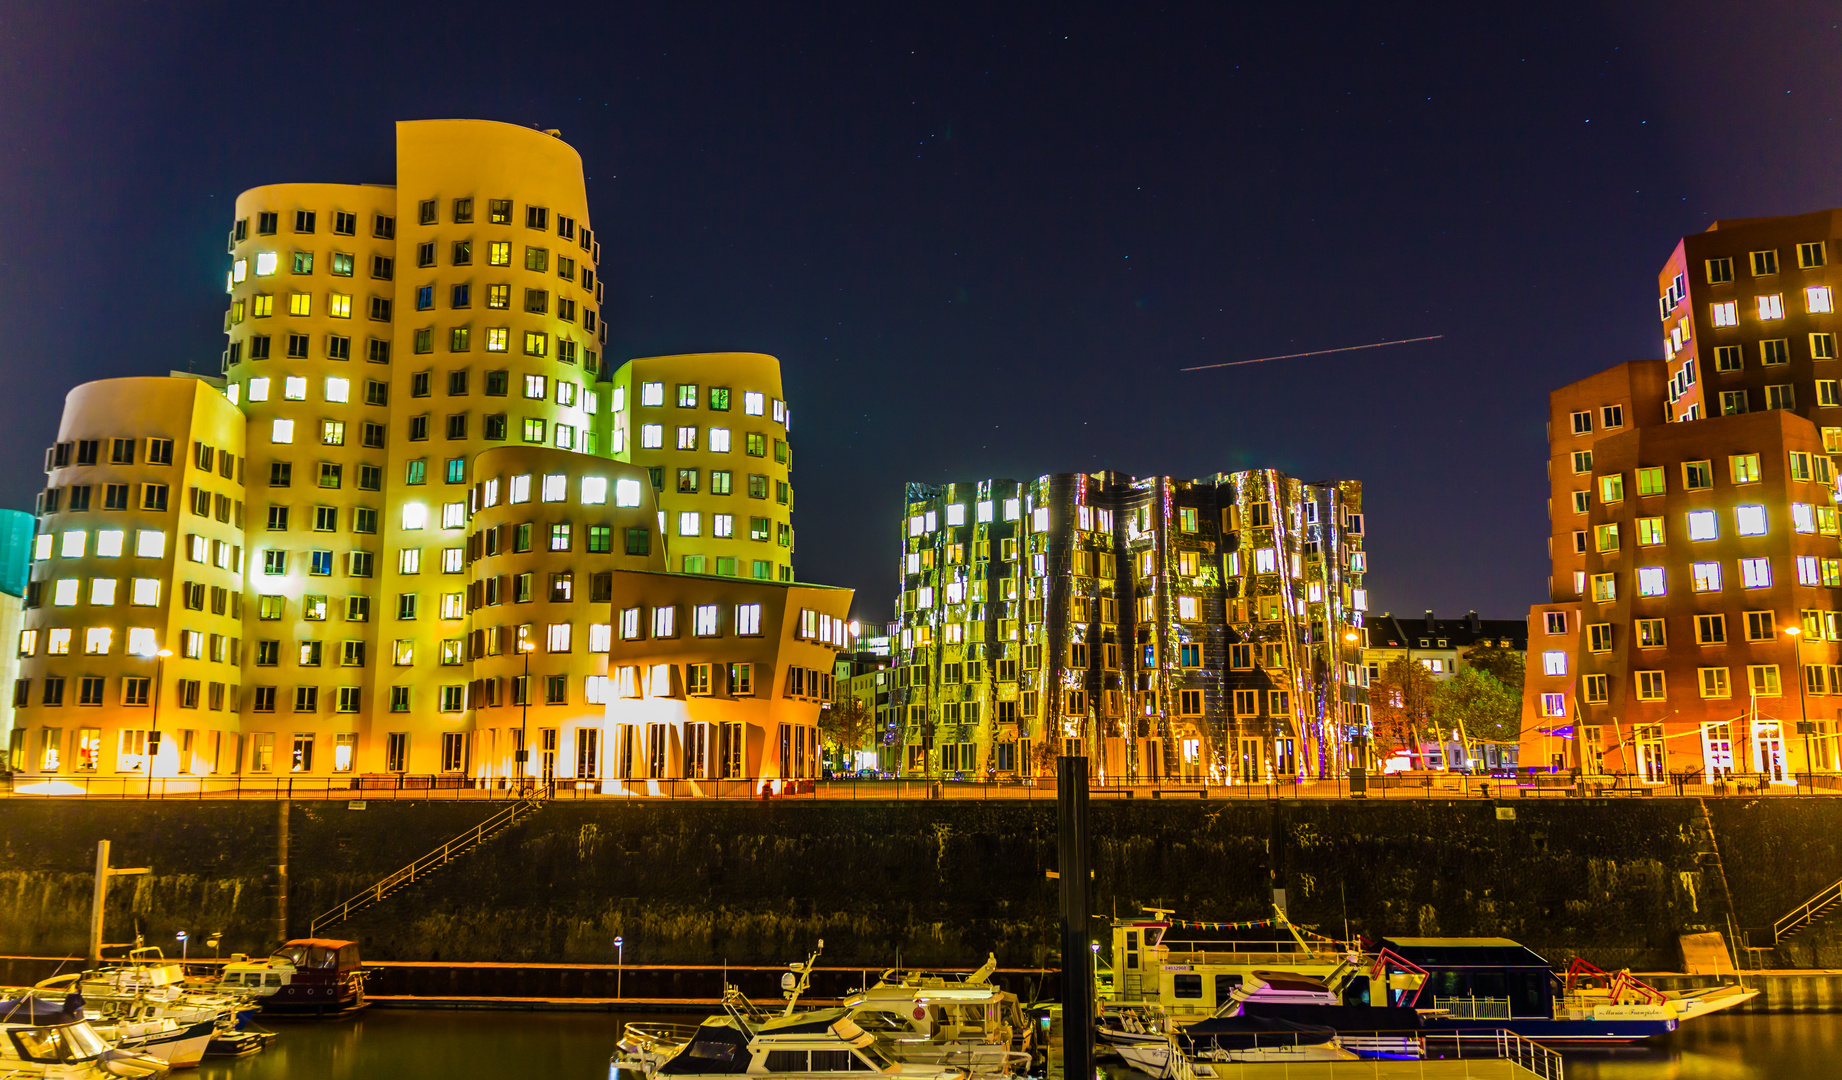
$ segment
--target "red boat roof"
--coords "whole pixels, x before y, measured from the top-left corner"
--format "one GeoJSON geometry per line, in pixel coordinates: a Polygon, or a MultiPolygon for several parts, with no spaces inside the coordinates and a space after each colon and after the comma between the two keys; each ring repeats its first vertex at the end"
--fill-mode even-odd
{"type": "Polygon", "coordinates": [[[323,947],[336,950],[344,946],[357,944],[356,942],[344,940],[332,939],[308,938],[304,939],[292,939],[285,942],[283,947],[302,945],[323,947]]]}

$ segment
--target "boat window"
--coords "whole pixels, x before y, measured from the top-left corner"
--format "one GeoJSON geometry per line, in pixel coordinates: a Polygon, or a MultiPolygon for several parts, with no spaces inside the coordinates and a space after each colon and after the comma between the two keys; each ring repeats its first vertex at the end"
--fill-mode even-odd
{"type": "Polygon", "coordinates": [[[269,959],[284,961],[296,967],[306,967],[310,947],[302,945],[280,947],[271,954],[269,959]]]}
{"type": "Polygon", "coordinates": [[[1351,977],[1342,989],[1342,1004],[1351,1007],[1372,1005],[1370,977],[1366,975],[1356,975],[1351,977]]]}
{"type": "Polygon", "coordinates": [[[801,1072],[807,1070],[807,1050],[770,1050],[766,1056],[766,1069],[770,1072],[801,1072]]]}
{"type": "Polygon", "coordinates": [[[1135,969],[1139,967],[1139,931],[1125,931],[1126,965],[1127,969],[1135,969]]]}
{"type": "Polygon", "coordinates": [[[1215,999],[1218,1004],[1224,1003],[1228,1001],[1234,988],[1242,984],[1243,976],[1237,973],[1219,973],[1214,976],[1215,999]]]}
{"type": "Polygon", "coordinates": [[[863,1030],[875,1032],[908,1030],[908,1024],[904,1019],[886,1011],[869,1011],[854,1014],[852,1018],[863,1030]]]}
{"type": "Polygon", "coordinates": [[[108,1047],[86,1022],[53,1027],[17,1028],[10,1032],[22,1058],[42,1063],[76,1063],[91,1060],[99,1056],[108,1047]]]}
{"type": "Polygon", "coordinates": [[[1511,1016],[1516,1017],[1548,1017],[1552,1015],[1552,1001],[1547,992],[1548,979],[1541,972],[1518,972],[1511,974],[1510,996],[1511,1000],[1511,1016]]]}
{"type": "Polygon", "coordinates": [[[1202,995],[1202,976],[1198,974],[1174,974],[1173,979],[1173,996],[1177,998],[1200,999],[1202,995]]]}
{"type": "Polygon", "coordinates": [[[816,1072],[849,1071],[856,1060],[853,1054],[848,1050],[811,1050],[811,1070],[816,1072]]]}

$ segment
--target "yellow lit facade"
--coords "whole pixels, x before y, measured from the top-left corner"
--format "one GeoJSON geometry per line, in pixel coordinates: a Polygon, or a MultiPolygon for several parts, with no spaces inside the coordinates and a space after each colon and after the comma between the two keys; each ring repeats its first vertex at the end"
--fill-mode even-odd
{"type": "Polygon", "coordinates": [[[579,156],[556,133],[482,121],[422,121],[397,125],[398,185],[280,184],[243,193],[230,234],[224,379],[126,379],[87,384],[71,392],[50,473],[21,645],[20,726],[30,728],[27,772],[130,776],[146,768],[140,696],[157,663],[127,650],[127,639],[167,650],[160,727],[186,733],[158,740],[157,775],[321,776],[397,773],[622,781],[629,776],[800,776],[821,699],[795,671],[831,669],[805,651],[841,647],[850,592],[791,584],[790,451],[777,360],[754,353],[635,359],[610,378],[601,361],[600,286],[579,156]],[[759,630],[612,638],[616,609],[701,611],[758,607],[759,630]],[[98,554],[100,536],[163,534],[161,555],[98,554]],[[750,672],[742,692],[680,670],[699,663],[750,672]],[[622,716],[637,709],[672,716],[670,738],[622,716]],[[609,653],[634,672],[671,664],[676,676],[619,679],[609,653]],[[734,745],[721,760],[703,749],[709,723],[734,745]],[[649,423],[668,431],[657,446],[638,445],[649,423]],[[46,679],[64,679],[61,701],[45,703],[46,679]],[[124,439],[140,448],[118,463],[110,456],[124,439]],[[152,444],[167,445],[172,463],[146,457],[152,444]],[[140,501],[164,484],[165,503],[140,501]]]}

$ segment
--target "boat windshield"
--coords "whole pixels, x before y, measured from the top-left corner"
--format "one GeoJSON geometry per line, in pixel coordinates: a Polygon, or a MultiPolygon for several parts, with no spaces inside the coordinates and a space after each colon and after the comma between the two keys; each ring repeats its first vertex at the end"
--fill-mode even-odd
{"type": "Polygon", "coordinates": [[[95,1059],[107,1049],[107,1045],[90,1027],[86,1021],[58,1026],[14,1028],[9,1032],[23,1058],[30,1061],[44,1063],[79,1063],[95,1059]]]}
{"type": "Polygon", "coordinates": [[[858,1052],[866,1057],[876,1066],[879,1071],[888,1072],[896,1067],[895,1062],[881,1052],[874,1044],[860,1048],[858,1052]]]}

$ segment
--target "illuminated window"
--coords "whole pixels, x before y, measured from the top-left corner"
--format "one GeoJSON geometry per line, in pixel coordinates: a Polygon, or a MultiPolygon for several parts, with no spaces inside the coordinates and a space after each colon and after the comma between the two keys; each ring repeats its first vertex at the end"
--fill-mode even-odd
{"type": "Polygon", "coordinates": [[[276,273],[278,266],[278,255],[274,252],[259,252],[256,257],[256,275],[260,277],[272,276],[276,273]]]}
{"type": "Polygon", "coordinates": [[[1710,313],[1712,325],[1719,327],[1733,326],[1737,324],[1737,302],[1733,301],[1710,304],[1710,313]]]}
{"type": "Polygon", "coordinates": [[[1641,547],[1665,543],[1665,536],[1663,518],[1658,517],[1637,518],[1637,541],[1641,547]]]}
{"type": "Polygon", "coordinates": [[[647,449],[657,449],[662,447],[663,433],[663,425],[657,424],[646,424],[641,426],[640,433],[640,447],[647,449]]]}
{"type": "Polygon", "coordinates": [[[1717,513],[1711,510],[1692,511],[1687,514],[1688,536],[1691,541],[1712,540],[1718,538],[1717,513]]]}
{"type": "Polygon", "coordinates": [[[697,439],[699,428],[687,425],[678,427],[676,431],[676,447],[680,450],[695,450],[697,445],[697,439]]]}
{"type": "Polygon", "coordinates": [[[501,327],[487,328],[485,334],[485,349],[489,352],[507,352],[509,344],[509,328],[501,327]]]}
{"type": "Polygon", "coordinates": [[[141,529],[136,532],[136,556],[144,558],[162,558],[164,554],[164,534],[163,530],[141,529]]]}
{"type": "Polygon", "coordinates": [[[1637,590],[1639,596],[1660,596],[1665,594],[1665,573],[1663,568],[1659,567],[1638,568],[1637,575],[1637,590]]]}
{"type": "Polygon", "coordinates": [[[1666,493],[1666,484],[1664,468],[1659,467],[1648,467],[1635,470],[1636,487],[1639,497],[1666,493]]]}
{"type": "Polygon", "coordinates": [[[1804,586],[1821,586],[1820,559],[1814,556],[1798,556],[1795,561],[1797,574],[1798,584],[1804,586]]]}
{"type": "Polygon", "coordinates": [[[1278,569],[1277,553],[1276,549],[1268,547],[1254,549],[1254,568],[1256,573],[1276,573],[1278,569]]]}
{"type": "Polygon", "coordinates": [[[537,418],[524,418],[522,428],[522,438],[526,443],[539,444],[544,443],[546,422],[537,418]]]}
{"type": "Polygon", "coordinates": [[[668,638],[675,637],[676,633],[675,621],[676,609],[674,605],[658,606],[653,609],[653,618],[652,635],[656,638],[668,638]]]}
{"type": "Polygon", "coordinates": [[[1660,648],[1666,646],[1665,620],[1659,618],[1636,620],[1636,633],[1637,643],[1640,648],[1660,648]]]}
{"type": "Polygon", "coordinates": [[[1624,487],[1622,474],[1616,474],[1599,477],[1599,483],[1602,502],[1611,503],[1622,501],[1624,497],[1624,487]]]}
{"type": "MultiPolygon", "coordinates": [[[[257,294],[251,298],[251,316],[255,318],[264,318],[271,317],[273,312],[273,296],[269,294],[257,294]]],[[[252,359],[258,358],[252,349],[252,359]]]]}
{"type": "Polygon", "coordinates": [[[1616,551],[1619,547],[1619,525],[1615,523],[1601,524],[1595,527],[1595,540],[1596,550],[1600,552],[1616,551]]]}
{"type": "Polygon", "coordinates": [[[1610,602],[1616,600],[1615,574],[1593,574],[1592,581],[1593,598],[1595,602],[1610,602]]]}
{"type": "Polygon", "coordinates": [[[91,588],[89,602],[92,606],[114,606],[117,586],[117,580],[110,578],[93,578],[91,582],[91,588]]]}
{"type": "Polygon", "coordinates": [[[1562,717],[1566,716],[1565,701],[1565,695],[1560,693],[1543,693],[1541,697],[1541,715],[1545,717],[1562,717]]]}
{"type": "Polygon", "coordinates": [[[1771,584],[1770,560],[1764,556],[1740,559],[1743,588],[1769,588],[1771,584]]]}
{"type": "Polygon", "coordinates": [[[615,484],[615,505],[621,507],[638,507],[641,503],[642,488],[639,481],[632,479],[618,479],[615,484]]]}
{"type": "Polygon", "coordinates": [[[1740,536],[1754,536],[1765,535],[1767,530],[1765,508],[1760,505],[1742,505],[1735,509],[1737,529],[1740,536]]]}
{"type": "Polygon", "coordinates": [[[1795,503],[1790,507],[1794,532],[1800,533],[1813,533],[1817,531],[1816,524],[1815,508],[1811,504],[1795,503]]]}
{"type": "Polygon", "coordinates": [[[701,527],[701,516],[699,512],[691,511],[687,511],[679,513],[679,536],[699,536],[701,527]]]}
{"type": "Polygon", "coordinates": [[[719,453],[726,453],[730,451],[730,430],[723,428],[710,428],[708,434],[708,443],[707,448],[710,452],[719,453]]]}
{"type": "Polygon", "coordinates": [[[509,241],[495,241],[488,244],[488,266],[511,266],[511,245],[509,241]]]}
{"type": "Polygon", "coordinates": [[[1783,317],[1783,302],[1781,293],[1757,296],[1758,317],[1763,320],[1775,320],[1783,317]]]}
{"type": "Polygon", "coordinates": [[[325,378],[324,392],[325,400],[334,403],[345,403],[349,401],[349,381],[343,377],[329,377],[325,378]]]}
{"type": "Polygon", "coordinates": [[[238,259],[233,262],[232,279],[234,283],[239,283],[246,280],[248,269],[248,264],[246,259],[238,259]]]}
{"type": "Polygon", "coordinates": [[[248,399],[251,403],[264,402],[269,399],[270,381],[267,377],[251,378],[248,383],[248,399]]]}
{"type": "Polygon", "coordinates": [[[310,316],[312,308],[312,294],[296,292],[291,294],[289,298],[289,315],[294,316],[310,316]]]}
{"type": "Polygon", "coordinates": [[[529,356],[540,357],[547,355],[548,349],[548,336],[545,332],[533,331],[526,331],[524,337],[524,353],[529,356]]]}
{"type": "Polygon", "coordinates": [[[418,530],[426,527],[428,516],[427,505],[417,502],[403,504],[401,512],[401,527],[405,530],[418,530]]]}
{"type": "Polygon", "coordinates": [[[60,551],[61,556],[68,558],[82,557],[86,550],[86,542],[87,534],[80,530],[63,532],[61,540],[60,551]]]}
{"type": "Polygon", "coordinates": [[[351,318],[352,298],[349,294],[334,292],[329,295],[329,316],[336,318],[347,319],[351,318]]]}
{"type": "Polygon", "coordinates": [[[1550,676],[1565,676],[1567,672],[1567,652],[1556,650],[1543,652],[1543,666],[1544,674],[1550,676]]]}
{"type": "Polygon", "coordinates": [[[283,445],[292,444],[294,424],[292,420],[276,419],[272,421],[272,431],[271,440],[273,444],[283,445]]]}
{"type": "Polygon", "coordinates": [[[112,644],[112,629],[105,627],[86,628],[85,635],[84,654],[89,655],[108,655],[112,644]]]}
{"type": "Polygon", "coordinates": [[[580,482],[580,501],[585,505],[600,505],[605,504],[607,495],[607,479],[598,477],[583,477],[580,482]]]}
{"type": "Polygon", "coordinates": [[[1693,589],[1697,592],[1718,592],[1721,588],[1721,573],[1720,564],[1715,562],[1700,562],[1692,564],[1693,589]]]}
{"type": "Polygon", "coordinates": [[[1805,289],[1806,304],[1808,313],[1829,313],[1833,311],[1831,293],[1829,286],[1812,286],[1805,289]]]}

